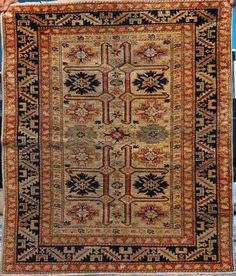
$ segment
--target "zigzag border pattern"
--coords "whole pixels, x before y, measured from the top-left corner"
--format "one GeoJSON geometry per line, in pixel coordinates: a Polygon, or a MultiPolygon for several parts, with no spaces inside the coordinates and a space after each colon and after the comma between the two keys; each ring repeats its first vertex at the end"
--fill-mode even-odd
{"type": "MultiPolygon", "coordinates": [[[[68,253],[73,261],[80,263],[80,271],[87,271],[84,265],[93,263],[135,263],[140,263],[140,268],[151,263],[151,267],[145,271],[152,271],[154,263],[160,263],[166,272],[168,263],[171,272],[174,263],[181,265],[180,269],[187,271],[184,266],[195,264],[194,270],[198,270],[197,265],[204,264],[207,271],[213,263],[219,264],[222,259],[219,246],[219,223],[219,208],[219,192],[217,164],[217,155],[218,108],[217,89],[219,82],[217,78],[217,43],[219,8],[206,8],[198,10],[170,10],[162,11],[155,9],[134,12],[118,10],[109,12],[80,12],[74,13],[66,12],[50,13],[46,11],[41,13],[17,12],[17,6],[14,15],[6,19],[5,26],[7,26],[7,21],[16,20],[16,39],[18,51],[17,77],[19,98],[18,99],[18,115],[17,148],[19,152],[19,162],[17,167],[19,178],[18,220],[16,263],[27,263],[28,267],[35,263],[59,263],[68,261],[68,253]],[[180,24],[191,23],[195,25],[196,31],[196,97],[197,101],[196,128],[196,207],[197,214],[196,221],[197,244],[193,246],[184,247],[168,246],[163,247],[133,246],[92,246],[75,246],[70,248],[61,246],[41,247],[38,243],[38,228],[40,195],[39,184],[39,160],[38,135],[39,131],[38,127],[39,113],[38,100],[40,88],[38,79],[37,38],[37,29],[44,26],[73,27],[80,25],[88,26],[113,24],[124,25],[140,25],[153,23],[176,23],[180,24]]],[[[5,137],[5,141],[9,142],[8,137],[16,130],[8,128],[5,137]]],[[[14,108],[14,99],[8,98],[7,108],[14,108]]],[[[6,84],[12,83],[14,77],[10,76],[6,84]]],[[[10,154],[12,146],[10,142],[8,147],[10,154]]],[[[8,206],[12,198],[8,197],[8,206]]],[[[101,265],[101,271],[106,271],[101,265]]],[[[9,138],[13,144],[15,140],[9,138]]]]}

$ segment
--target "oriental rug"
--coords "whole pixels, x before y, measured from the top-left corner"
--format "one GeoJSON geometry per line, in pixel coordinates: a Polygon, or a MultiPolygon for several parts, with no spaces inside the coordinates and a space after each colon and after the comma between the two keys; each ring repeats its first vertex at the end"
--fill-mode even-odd
{"type": "Polygon", "coordinates": [[[229,1],[217,0],[193,1],[187,0],[161,1],[118,1],[43,4],[35,5],[13,5],[3,16],[4,62],[4,96],[3,157],[6,200],[3,269],[8,273],[125,272],[232,271],[231,186],[231,154],[230,27],[231,7],[229,1]]]}

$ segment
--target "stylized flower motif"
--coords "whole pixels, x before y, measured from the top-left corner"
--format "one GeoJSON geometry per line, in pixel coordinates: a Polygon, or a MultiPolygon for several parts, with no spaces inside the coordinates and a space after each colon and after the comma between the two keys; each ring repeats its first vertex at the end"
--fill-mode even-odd
{"type": "Polygon", "coordinates": [[[118,142],[126,137],[129,137],[130,135],[129,133],[125,133],[124,130],[120,129],[120,127],[115,127],[110,133],[106,133],[104,134],[106,138],[107,136],[111,137],[114,141],[115,139],[115,142],[118,142]]]}
{"type": "Polygon", "coordinates": [[[69,127],[65,133],[65,138],[68,138],[67,145],[73,148],[79,145],[87,143],[93,144],[97,136],[97,135],[93,128],[82,125],[77,125],[75,126],[70,128],[69,127]]]}
{"type": "Polygon", "coordinates": [[[91,163],[92,162],[99,160],[97,159],[99,158],[97,153],[93,147],[77,147],[73,152],[68,154],[68,160],[72,161],[70,162],[75,162],[77,163],[79,167],[84,167],[91,163]]]}
{"type": "Polygon", "coordinates": [[[69,92],[74,92],[81,95],[93,92],[97,92],[95,87],[99,87],[101,83],[101,82],[96,79],[96,74],[88,74],[84,72],[80,72],[73,75],[69,74],[68,77],[68,78],[64,84],[69,88],[69,92]]]}
{"type": "Polygon", "coordinates": [[[77,105],[69,106],[68,110],[67,108],[66,110],[66,114],[71,115],[72,115],[73,119],[81,123],[88,123],[99,115],[99,110],[96,108],[95,108],[93,104],[90,104],[83,102],[79,103],[75,104],[77,105]]]}
{"type": "Polygon", "coordinates": [[[116,219],[118,219],[122,217],[122,216],[121,212],[117,210],[118,211],[114,211],[112,214],[112,216],[116,219]]]}
{"type": "Polygon", "coordinates": [[[159,103],[160,102],[153,100],[149,100],[151,101],[145,101],[145,102],[140,104],[138,108],[135,109],[135,114],[141,117],[142,120],[149,122],[157,122],[161,117],[167,110],[167,109],[163,107],[163,105],[159,103]]]}
{"type": "Polygon", "coordinates": [[[67,187],[70,189],[70,192],[74,192],[81,196],[87,195],[87,194],[91,193],[95,193],[96,191],[100,186],[99,182],[95,180],[96,176],[90,176],[86,174],[82,173],[77,174],[69,177],[71,179],[66,182],[67,187]]]}
{"type": "Polygon", "coordinates": [[[112,183],[112,187],[115,189],[121,189],[123,187],[123,183],[119,182],[120,181],[116,181],[112,183]]]}
{"type": "Polygon", "coordinates": [[[153,43],[146,45],[141,48],[137,51],[137,55],[141,57],[141,59],[145,60],[146,61],[152,62],[156,60],[159,57],[163,55],[166,55],[167,51],[166,49],[159,47],[161,46],[156,45],[153,43]]]}
{"type": "Polygon", "coordinates": [[[84,150],[86,149],[78,149],[78,152],[77,152],[75,157],[79,164],[79,165],[83,166],[86,165],[86,164],[90,158],[90,154],[89,153],[84,150]]]}
{"type": "Polygon", "coordinates": [[[76,46],[71,48],[69,52],[65,54],[65,58],[70,58],[68,59],[72,62],[76,62],[83,63],[86,61],[92,60],[90,59],[95,56],[92,52],[91,48],[85,47],[82,45],[76,45],[76,46]]]}
{"type": "Polygon", "coordinates": [[[122,117],[122,113],[118,110],[119,111],[115,111],[111,114],[115,117],[113,118],[118,118],[122,117]]]}
{"type": "Polygon", "coordinates": [[[161,164],[162,161],[166,159],[167,156],[166,153],[164,153],[162,149],[156,148],[150,149],[152,148],[140,148],[137,153],[134,153],[134,159],[135,159],[149,166],[156,166],[160,164],[161,164]]]}
{"type": "Polygon", "coordinates": [[[77,220],[78,223],[80,223],[84,224],[88,222],[90,220],[95,216],[98,216],[99,212],[98,211],[93,209],[92,206],[82,203],[78,205],[73,207],[69,212],[68,210],[68,215],[72,217],[72,218],[77,220]]]}
{"type": "Polygon", "coordinates": [[[138,181],[137,179],[134,183],[134,187],[138,190],[138,194],[141,193],[151,197],[155,196],[159,194],[165,194],[165,192],[164,190],[170,185],[164,180],[164,176],[158,176],[154,174],[151,173],[144,176],[138,176],[138,181]]]}
{"type": "Polygon", "coordinates": [[[117,48],[113,48],[111,52],[111,54],[115,56],[119,56],[120,52],[121,54],[121,49],[117,48]]]}
{"type": "Polygon", "coordinates": [[[162,211],[161,208],[153,205],[148,205],[140,209],[140,211],[136,212],[135,215],[138,216],[139,216],[147,222],[147,224],[155,224],[161,217],[165,216],[165,212],[162,211]]]}
{"type": "Polygon", "coordinates": [[[153,124],[143,127],[142,126],[138,132],[137,130],[137,137],[140,141],[145,142],[149,144],[153,144],[164,140],[168,137],[168,132],[165,128],[164,126],[160,126],[153,124]]]}
{"type": "Polygon", "coordinates": [[[165,85],[169,82],[167,78],[164,75],[164,73],[158,73],[154,71],[148,71],[144,74],[137,74],[137,77],[133,82],[134,85],[137,86],[137,90],[140,91],[144,91],[148,93],[153,93],[158,91],[159,90],[164,90],[164,85],[165,85]]]}
{"type": "Polygon", "coordinates": [[[121,151],[120,150],[116,150],[112,152],[112,156],[113,155],[115,159],[119,159],[122,155],[121,151]]]}

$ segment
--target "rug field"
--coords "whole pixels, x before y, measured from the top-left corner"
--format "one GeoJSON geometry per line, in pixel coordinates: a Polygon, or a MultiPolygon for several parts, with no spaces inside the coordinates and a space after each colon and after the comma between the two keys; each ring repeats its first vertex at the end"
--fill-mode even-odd
{"type": "Polygon", "coordinates": [[[13,5],[3,14],[4,67],[3,160],[5,195],[5,207],[3,269],[6,273],[41,273],[150,272],[233,271],[231,184],[231,37],[231,7],[228,0],[126,1],[116,1],[13,5]]]}

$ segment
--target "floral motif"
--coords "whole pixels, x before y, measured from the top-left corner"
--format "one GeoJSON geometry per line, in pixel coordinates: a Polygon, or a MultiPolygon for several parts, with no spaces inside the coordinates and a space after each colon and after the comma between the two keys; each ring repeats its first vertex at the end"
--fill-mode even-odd
{"type": "Polygon", "coordinates": [[[84,173],[80,173],[72,176],[70,176],[70,181],[69,179],[66,183],[67,186],[70,190],[70,192],[74,192],[79,195],[82,196],[87,195],[90,193],[96,193],[96,191],[100,186],[99,182],[95,180],[96,176],[90,176],[84,173]]]}
{"type": "Polygon", "coordinates": [[[164,126],[160,126],[153,124],[143,127],[142,126],[138,132],[137,130],[137,136],[140,141],[145,142],[149,144],[154,144],[161,141],[165,140],[168,136],[168,133],[164,126]]]}
{"type": "Polygon", "coordinates": [[[148,205],[144,207],[140,209],[141,210],[135,213],[138,217],[139,216],[147,222],[147,224],[155,224],[161,217],[165,216],[165,212],[162,211],[161,208],[153,205],[148,205]]]}
{"type": "Polygon", "coordinates": [[[134,85],[137,86],[137,91],[144,91],[151,94],[158,91],[159,90],[164,90],[164,85],[165,85],[169,82],[167,78],[164,75],[164,73],[158,73],[154,71],[148,71],[144,74],[137,74],[137,77],[133,82],[134,85]]]}
{"type": "Polygon", "coordinates": [[[144,176],[138,176],[138,181],[137,179],[134,183],[134,187],[138,190],[138,194],[141,193],[151,197],[156,196],[159,194],[165,194],[165,189],[170,185],[164,180],[164,176],[158,176],[155,174],[154,174],[151,173],[144,176]]]}
{"type": "Polygon", "coordinates": [[[85,149],[78,149],[78,153],[77,151],[75,158],[78,162],[80,166],[82,166],[86,165],[88,161],[92,159],[90,154],[88,152],[87,153],[85,149]]]}
{"type": "Polygon", "coordinates": [[[74,206],[68,213],[68,215],[72,217],[72,218],[77,220],[78,223],[84,224],[86,223],[95,216],[98,216],[99,214],[99,212],[98,211],[93,209],[92,206],[83,203],[76,206],[74,206]]]}
{"type": "Polygon", "coordinates": [[[71,106],[66,110],[66,114],[71,115],[72,115],[74,119],[80,123],[88,123],[99,115],[99,110],[96,108],[95,108],[93,104],[90,104],[83,102],[79,103],[76,103],[78,104],[71,106]]]}
{"type": "Polygon", "coordinates": [[[96,54],[92,53],[92,52],[91,48],[85,47],[82,45],[76,45],[76,46],[71,48],[69,52],[65,54],[65,58],[69,58],[70,62],[74,62],[83,63],[86,61],[90,61],[92,57],[96,56],[94,55],[96,54]]]}
{"type": "Polygon", "coordinates": [[[125,133],[124,130],[123,131],[120,127],[116,127],[109,133],[105,133],[105,136],[111,137],[114,141],[115,139],[115,142],[118,142],[126,137],[130,137],[130,134],[129,133],[125,133]]]}
{"type": "Polygon", "coordinates": [[[162,161],[166,159],[167,155],[168,154],[164,153],[162,149],[156,148],[150,149],[152,148],[140,148],[137,153],[134,153],[134,158],[142,163],[144,163],[149,166],[155,166],[161,164],[162,161]]]}
{"type": "Polygon", "coordinates": [[[121,212],[118,210],[114,211],[113,210],[112,216],[116,219],[120,219],[122,216],[121,212]]]}
{"type": "Polygon", "coordinates": [[[123,183],[119,182],[120,181],[116,181],[112,183],[112,187],[115,189],[121,189],[123,187],[123,183]]]}
{"type": "Polygon", "coordinates": [[[118,118],[122,117],[122,112],[121,112],[118,110],[119,111],[115,110],[112,114],[112,115],[115,119],[118,118]]]}
{"type": "Polygon", "coordinates": [[[142,120],[149,122],[157,122],[161,117],[167,110],[167,109],[162,106],[158,101],[154,101],[152,100],[150,101],[145,101],[145,102],[140,104],[138,108],[135,109],[135,114],[141,117],[142,120]]]}
{"type": "Polygon", "coordinates": [[[78,125],[71,128],[68,128],[65,134],[65,137],[69,139],[68,144],[70,146],[73,148],[77,146],[77,145],[81,145],[87,143],[94,143],[95,139],[96,139],[97,135],[93,128],[82,125],[78,125]]]}
{"type": "Polygon", "coordinates": [[[73,75],[70,74],[69,73],[68,78],[64,84],[69,88],[69,92],[74,92],[78,94],[82,95],[93,92],[97,92],[96,89],[96,88],[100,86],[101,82],[96,79],[96,74],[88,74],[84,72],[80,72],[73,75]]]}
{"type": "Polygon", "coordinates": [[[151,62],[156,61],[157,58],[163,55],[166,55],[167,51],[166,49],[159,47],[161,46],[156,45],[153,43],[146,45],[140,48],[137,52],[137,54],[142,60],[151,62]]]}
{"type": "Polygon", "coordinates": [[[113,155],[115,159],[119,159],[122,155],[121,151],[119,150],[114,150],[112,153],[112,157],[113,155]]]}
{"type": "Polygon", "coordinates": [[[90,147],[82,148],[84,147],[79,147],[75,149],[74,152],[69,154],[68,156],[68,160],[72,160],[72,162],[76,162],[79,167],[84,167],[92,163],[90,162],[97,161],[98,159],[98,155],[95,150],[94,148],[90,147]]]}
{"type": "Polygon", "coordinates": [[[113,48],[111,52],[111,54],[115,56],[119,56],[121,53],[121,49],[119,48],[113,48]]]}

